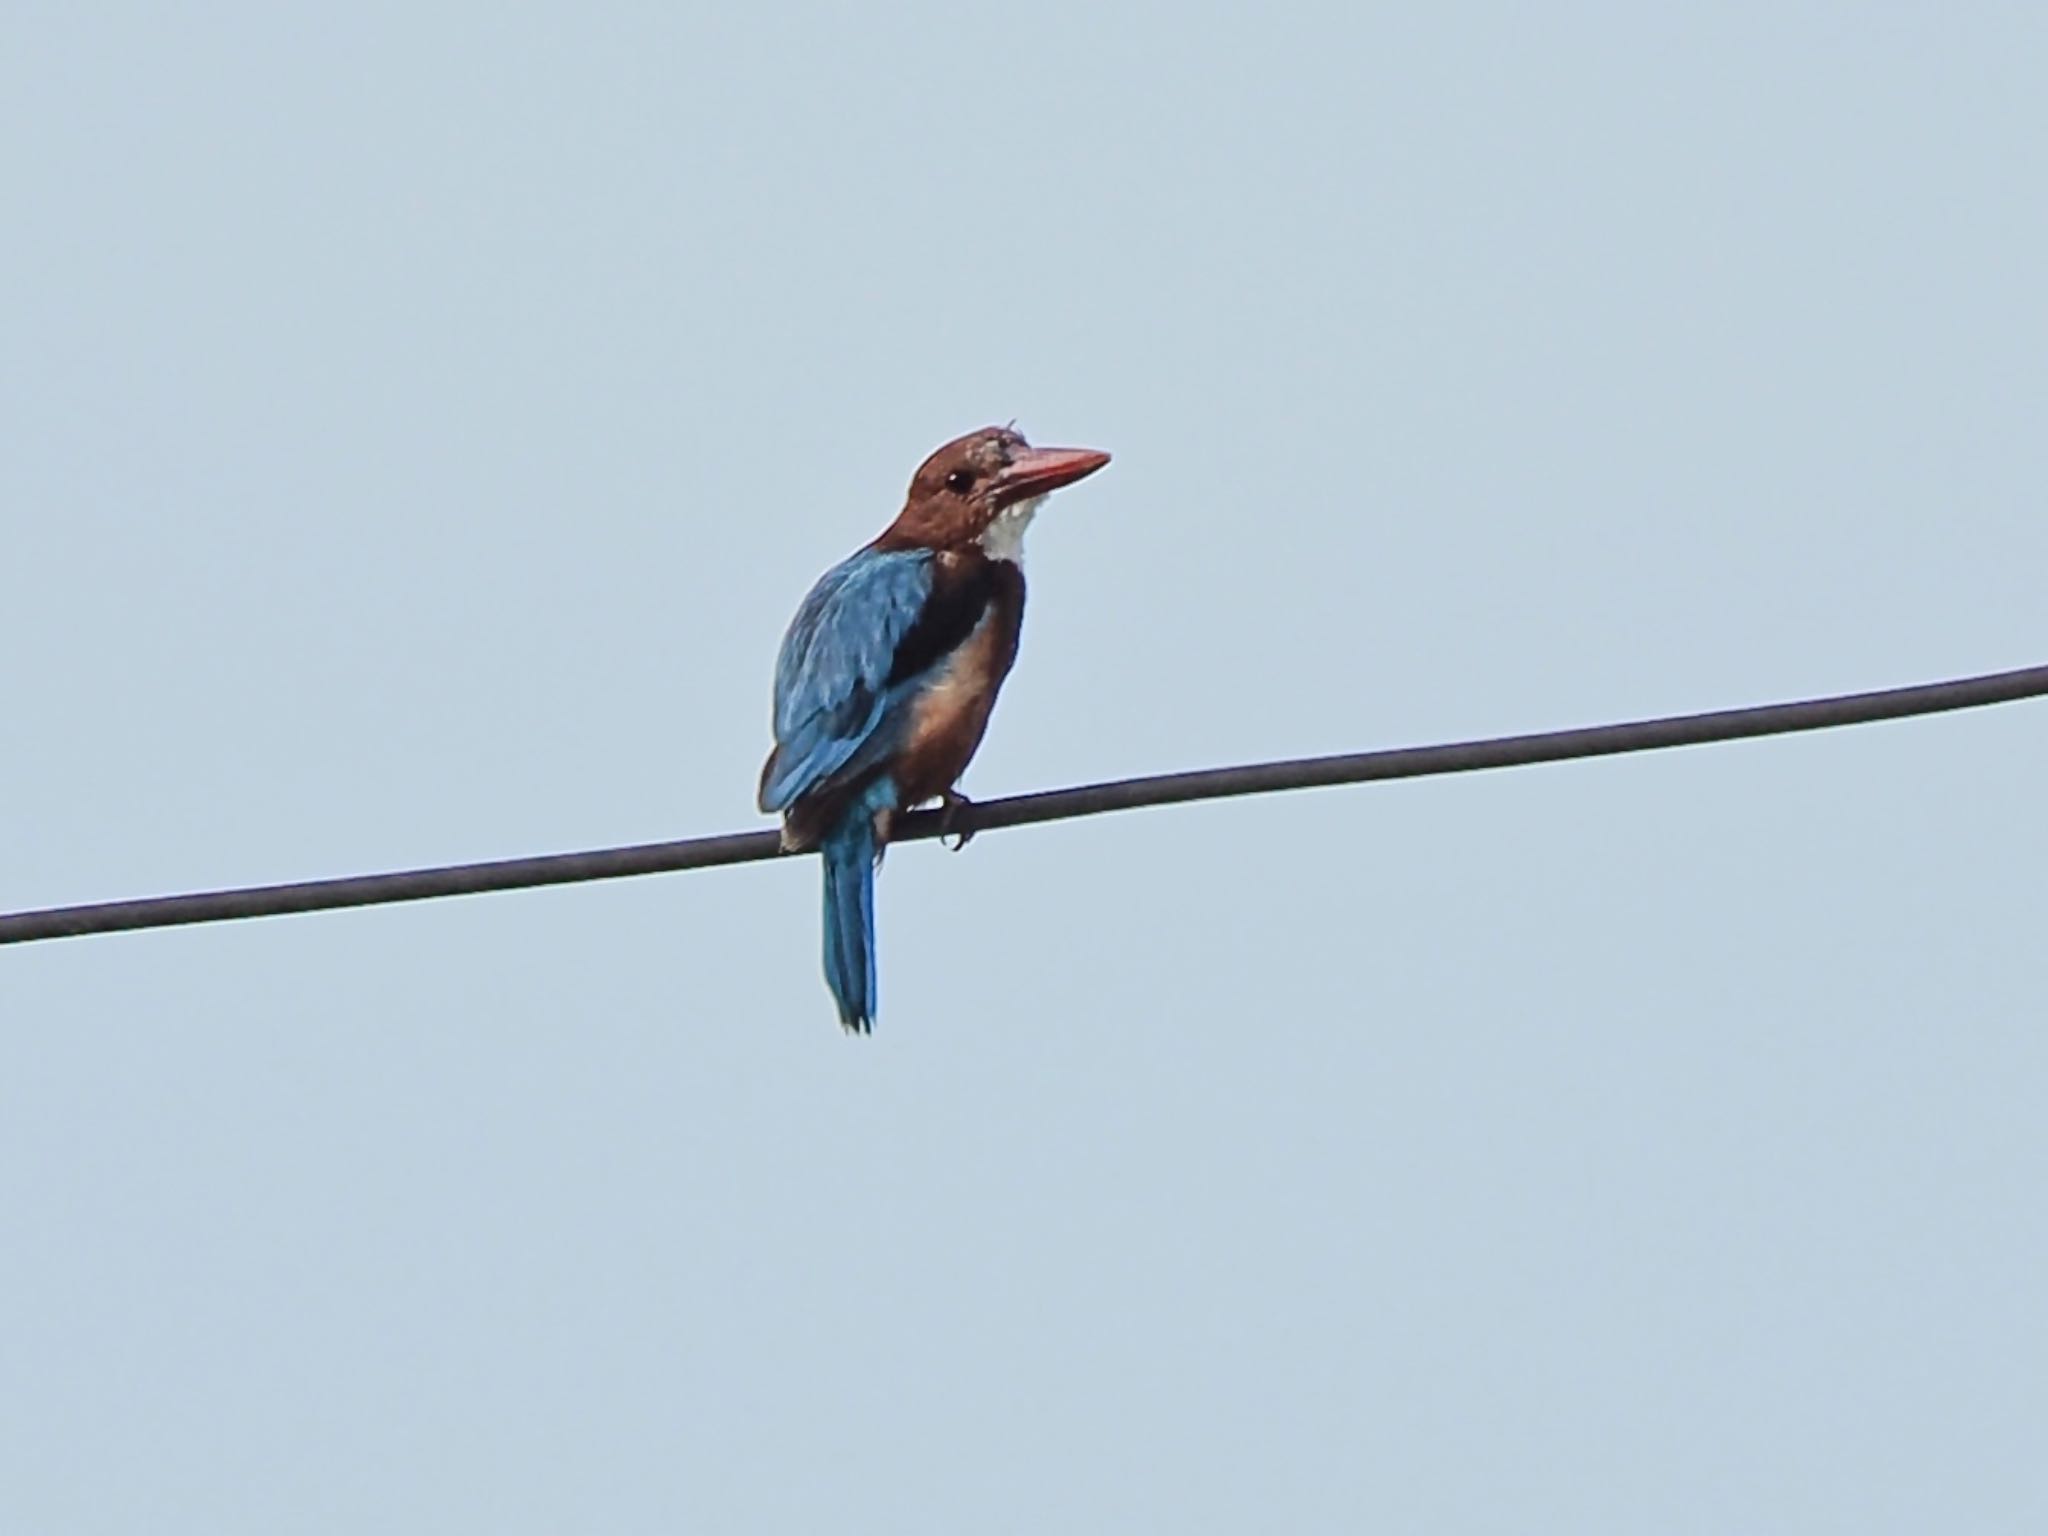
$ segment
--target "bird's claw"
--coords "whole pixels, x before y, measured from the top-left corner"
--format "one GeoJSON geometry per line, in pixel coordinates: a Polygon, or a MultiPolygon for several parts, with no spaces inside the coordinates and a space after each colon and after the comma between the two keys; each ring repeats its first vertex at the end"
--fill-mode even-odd
{"type": "Polygon", "coordinates": [[[974,828],[962,829],[955,827],[959,812],[965,808],[971,808],[973,803],[968,797],[949,790],[941,795],[939,838],[943,846],[949,834],[955,839],[950,845],[950,851],[957,853],[963,849],[974,835],[974,828]]]}

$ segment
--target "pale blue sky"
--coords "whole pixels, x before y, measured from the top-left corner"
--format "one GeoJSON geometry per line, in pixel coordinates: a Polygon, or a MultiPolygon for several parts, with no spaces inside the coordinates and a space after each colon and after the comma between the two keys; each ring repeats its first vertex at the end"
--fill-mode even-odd
{"type": "MultiPolygon", "coordinates": [[[[967,788],[983,796],[1139,772],[1764,701],[2047,661],[2048,15],[2031,6],[876,7],[18,6],[0,22],[0,635],[11,658],[0,774],[0,908],[705,834],[751,825],[775,641],[809,581],[886,522],[929,448],[990,419],[1117,454],[1033,528],[1024,654],[967,788]]],[[[842,1039],[817,973],[816,869],[796,863],[441,904],[55,944],[0,953],[0,1526],[16,1532],[1391,1530],[1466,1532],[2036,1531],[2048,1524],[2048,981],[2042,977],[2044,707],[1795,740],[1124,816],[899,851],[880,882],[883,1018],[871,1042],[842,1039]]]]}

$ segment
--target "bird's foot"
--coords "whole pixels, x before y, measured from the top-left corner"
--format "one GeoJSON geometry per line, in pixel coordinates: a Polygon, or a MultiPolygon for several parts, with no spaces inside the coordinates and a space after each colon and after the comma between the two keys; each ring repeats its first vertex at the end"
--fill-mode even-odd
{"type": "Polygon", "coordinates": [[[963,809],[971,809],[974,803],[967,797],[953,790],[947,790],[941,794],[939,838],[943,845],[949,833],[956,839],[950,846],[951,851],[958,853],[964,848],[974,835],[973,829],[958,829],[956,825],[959,814],[963,809]]]}

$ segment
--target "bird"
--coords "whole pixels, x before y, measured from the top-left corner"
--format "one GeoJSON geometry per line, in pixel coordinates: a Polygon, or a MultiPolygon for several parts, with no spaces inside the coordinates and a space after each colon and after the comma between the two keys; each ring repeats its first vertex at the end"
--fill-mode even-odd
{"type": "Polygon", "coordinates": [[[1095,449],[1033,447],[1012,427],[988,426],[935,449],[912,476],[901,512],[881,534],[819,578],[797,609],[777,652],[772,695],[773,746],[759,777],[758,805],[782,819],[780,843],[788,852],[818,851],[823,867],[824,975],[847,1033],[868,1034],[878,1013],[873,882],[897,816],[922,803],[940,801],[948,825],[969,803],[955,785],[980,745],[999,691],[1016,658],[1024,609],[1023,536],[1048,494],[1101,470],[1111,455],[1095,449]]]}

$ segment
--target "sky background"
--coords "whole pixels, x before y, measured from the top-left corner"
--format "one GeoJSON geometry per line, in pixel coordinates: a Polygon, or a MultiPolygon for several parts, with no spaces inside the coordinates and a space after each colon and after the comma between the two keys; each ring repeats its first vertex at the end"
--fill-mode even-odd
{"type": "MultiPolygon", "coordinates": [[[[1121,775],[1754,703],[2048,662],[2048,13],[2033,5],[1442,6],[63,6],[14,3],[0,22],[0,640],[9,659],[0,776],[0,909],[711,834],[752,826],[774,646],[810,580],[885,524],[929,448],[991,420],[1117,455],[1037,521],[1023,654],[966,788],[983,797],[1121,775]]],[[[1124,815],[899,850],[879,883],[883,1015],[872,1040],[843,1039],[818,974],[817,871],[807,862],[24,948],[0,953],[0,1525],[17,1532],[820,1531],[2039,1532],[2048,1522],[2048,978],[2047,705],[1788,740],[1124,815]]]]}

